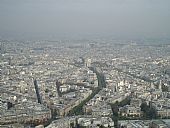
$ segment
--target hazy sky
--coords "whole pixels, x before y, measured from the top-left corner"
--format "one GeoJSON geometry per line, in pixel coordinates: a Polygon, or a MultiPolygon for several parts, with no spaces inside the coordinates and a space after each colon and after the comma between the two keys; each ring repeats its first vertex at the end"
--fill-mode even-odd
{"type": "Polygon", "coordinates": [[[28,39],[36,38],[37,39],[45,39],[65,37],[110,37],[141,37],[149,37],[153,38],[158,37],[170,37],[170,0],[0,0],[0,37],[3,38],[28,39]]]}

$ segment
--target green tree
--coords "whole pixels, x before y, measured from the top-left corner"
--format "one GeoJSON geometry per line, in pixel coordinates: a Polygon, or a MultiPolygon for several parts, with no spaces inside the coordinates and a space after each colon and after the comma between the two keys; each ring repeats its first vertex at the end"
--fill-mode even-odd
{"type": "Polygon", "coordinates": [[[147,112],[148,108],[148,106],[146,102],[143,102],[140,107],[141,107],[141,111],[146,112],[147,112]]]}
{"type": "Polygon", "coordinates": [[[149,119],[156,119],[157,117],[157,112],[155,108],[153,107],[152,106],[149,110],[148,115],[149,119]]]}
{"type": "Polygon", "coordinates": [[[157,117],[157,113],[156,109],[152,106],[148,106],[146,102],[145,102],[143,103],[142,103],[140,107],[141,107],[141,111],[143,111],[143,118],[150,119],[156,119],[157,117]]]}

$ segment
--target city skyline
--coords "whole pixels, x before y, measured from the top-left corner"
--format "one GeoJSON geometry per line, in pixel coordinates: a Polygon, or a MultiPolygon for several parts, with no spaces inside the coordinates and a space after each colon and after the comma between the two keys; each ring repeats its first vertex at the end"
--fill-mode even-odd
{"type": "Polygon", "coordinates": [[[0,127],[11,128],[170,128],[170,24],[170,0],[72,0],[0,0],[0,127]]]}

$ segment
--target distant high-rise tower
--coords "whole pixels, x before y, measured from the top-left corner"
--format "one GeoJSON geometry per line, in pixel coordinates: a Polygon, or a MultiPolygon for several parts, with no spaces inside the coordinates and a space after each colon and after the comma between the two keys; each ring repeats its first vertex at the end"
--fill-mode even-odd
{"type": "Polygon", "coordinates": [[[57,95],[60,97],[61,96],[60,89],[61,84],[57,79],[56,83],[57,95]]]}
{"type": "Polygon", "coordinates": [[[5,53],[5,47],[4,42],[1,42],[0,45],[0,53],[3,54],[5,53]]]}
{"type": "Polygon", "coordinates": [[[38,103],[42,104],[40,103],[42,103],[40,95],[38,86],[37,81],[35,78],[34,83],[35,89],[37,97],[38,103]]]}
{"type": "Polygon", "coordinates": [[[162,80],[160,80],[158,88],[160,90],[162,90],[162,80]]]}

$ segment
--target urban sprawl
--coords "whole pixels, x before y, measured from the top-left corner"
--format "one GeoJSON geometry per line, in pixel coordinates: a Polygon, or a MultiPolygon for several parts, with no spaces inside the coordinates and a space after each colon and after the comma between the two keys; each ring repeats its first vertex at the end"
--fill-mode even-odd
{"type": "Polygon", "coordinates": [[[0,122],[0,128],[27,128],[31,127],[42,128],[129,128],[170,128],[170,98],[170,45],[161,42],[153,43],[149,40],[130,41],[122,40],[106,40],[102,39],[90,40],[62,40],[52,41],[48,40],[38,41],[15,41],[1,40],[0,43],[0,122]]]}

